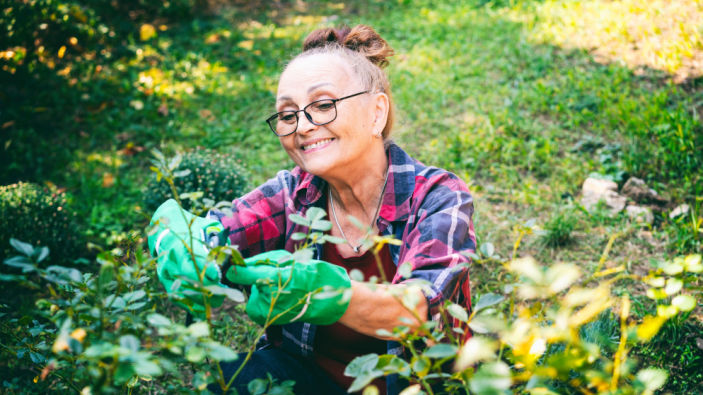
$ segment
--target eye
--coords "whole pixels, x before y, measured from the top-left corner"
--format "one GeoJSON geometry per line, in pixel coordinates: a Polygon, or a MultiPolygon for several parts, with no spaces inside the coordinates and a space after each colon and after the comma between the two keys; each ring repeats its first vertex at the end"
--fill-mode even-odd
{"type": "Polygon", "coordinates": [[[334,102],[330,100],[326,100],[314,103],[311,107],[312,110],[318,112],[326,112],[332,110],[334,107],[334,102]]]}
{"type": "Polygon", "coordinates": [[[289,124],[295,123],[297,119],[294,112],[282,112],[278,114],[278,121],[281,122],[289,124]]]}

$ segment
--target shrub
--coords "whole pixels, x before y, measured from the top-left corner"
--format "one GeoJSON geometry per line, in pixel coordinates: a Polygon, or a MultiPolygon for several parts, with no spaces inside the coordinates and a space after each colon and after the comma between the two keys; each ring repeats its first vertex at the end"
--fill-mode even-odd
{"type": "Polygon", "coordinates": [[[5,259],[12,250],[9,241],[11,237],[36,245],[47,246],[50,251],[54,252],[52,262],[57,263],[61,260],[63,264],[84,254],[83,239],[76,222],[76,214],[68,203],[66,194],[62,192],[30,183],[19,182],[15,184],[0,187],[0,216],[3,220],[3,225],[0,229],[0,259],[5,259]]]}
{"type": "Polygon", "coordinates": [[[541,240],[542,244],[548,247],[554,248],[566,245],[573,241],[573,233],[577,224],[578,220],[573,211],[569,210],[560,210],[545,223],[544,228],[545,233],[542,235],[541,240]]]}
{"type": "MultiPolygon", "coordinates": [[[[201,192],[203,198],[217,202],[225,200],[230,201],[248,191],[249,187],[248,173],[239,160],[235,159],[232,155],[219,153],[208,149],[198,148],[185,154],[176,156],[168,160],[169,163],[181,161],[173,170],[174,176],[173,181],[179,195],[188,192],[201,192]]],[[[173,195],[168,183],[156,175],[151,178],[145,196],[145,206],[147,210],[154,211],[162,203],[173,195]]],[[[183,207],[190,210],[192,203],[188,200],[183,200],[183,207]]]]}

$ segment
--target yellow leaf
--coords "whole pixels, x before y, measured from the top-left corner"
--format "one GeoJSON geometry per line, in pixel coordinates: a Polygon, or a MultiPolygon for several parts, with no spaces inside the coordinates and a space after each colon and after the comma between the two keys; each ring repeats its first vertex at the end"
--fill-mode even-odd
{"type": "Polygon", "coordinates": [[[59,337],[55,342],[53,346],[52,345],[52,350],[54,353],[58,353],[62,351],[70,349],[69,348],[69,346],[65,338],[61,337],[59,337]]]}
{"type": "Polygon", "coordinates": [[[113,186],[115,182],[115,178],[114,177],[111,173],[107,172],[104,172],[102,178],[102,185],[105,189],[106,188],[113,186]]]}
{"type": "Polygon", "coordinates": [[[154,26],[150,24],[143,24],[140,28],[140,38],[142,41],[146,41],[150,39],[155,36],[156,36],[156,30],[154,26]]]}
{"type": "Polygon", "coordinates": [[[661,305],[657,306],[657,312],[658,316],[661,316],[665,318],[669,318],[672,317],[678,313],[678,308],[677,306],[665,305],[661,305]]]}
{"type": "Polygon", "coordinates": [[[252,40],[246,40],[239,42],[238,45],[240,48],[248,50],[252,50],[254,44],[252,40]]]}
{"type": "Polygon", "coordinates": [[[70,337],[71,337],[78,341],[82,343],[87,333],[86,332],[83,328],[77,328],[71,333],[70,337]]]}
{"type": "Polygon", "coordinates": [[[624,320],[629,316],[630,306],[630,302],[629,298],[626,294],[623,298],[622,303],[620,315],[621,319],[624,320]]]}
{"type": "Polygon", "coordinates": [[[65,54],[66,48],[66,46],[61,46],[59,50],[58,51],[58,58],[63,58],[65,54]]]}
{"type": "Polygon", "coordinates": [[[636,332],[639,339],[643,341],[649,341],[653,336],[657,334],[659,330],[666,320],[664,317],[658,316],[651,316],[649,315],[644,318],[642,323],[638,326],[636,332]]]}

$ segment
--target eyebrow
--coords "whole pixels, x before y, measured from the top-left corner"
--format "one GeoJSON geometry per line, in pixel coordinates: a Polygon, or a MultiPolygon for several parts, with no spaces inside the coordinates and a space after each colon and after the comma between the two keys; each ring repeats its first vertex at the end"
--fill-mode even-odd
{"type": "MultiPolygon", "coordinates": [[[[309,94],[315,90],[323,86],[328,85],[334,85],[330,82],[322,82],[314,85],[308,88],[307,93],[309,94]]],[[[282,102],[290,100],[292,100],[291,97],[287,96],[281,96],[277,98],[277,102],[282,102]]]]}

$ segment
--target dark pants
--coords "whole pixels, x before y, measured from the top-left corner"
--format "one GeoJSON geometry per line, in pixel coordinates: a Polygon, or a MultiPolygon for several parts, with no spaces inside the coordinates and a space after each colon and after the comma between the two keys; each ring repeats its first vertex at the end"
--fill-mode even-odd
{"type": "MultiPolygon", "coordinates": [[[[249,395],[247,386],[250,381],[259,378],[267,379],[267,372],[280,384],[287,380],[295,380],[294,394],[310,394],[314,395],[323,394],[346,394],[346,391],[337,384],[313,362],[304,358],[291,355],[277,348],[270,348],[263,350],[255,351],[235,380],[230,388],[235,388],[239,395],[249,395]]],[[[232,377],[246,357],[246,353],[241,353],[236,361],[228,362],[221,362],[221,366],[226,382],[232,377]]],[[[217,394],[223,394],[218,384],[211,384],[208,389],[217,394]]]]}

